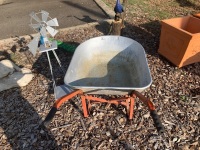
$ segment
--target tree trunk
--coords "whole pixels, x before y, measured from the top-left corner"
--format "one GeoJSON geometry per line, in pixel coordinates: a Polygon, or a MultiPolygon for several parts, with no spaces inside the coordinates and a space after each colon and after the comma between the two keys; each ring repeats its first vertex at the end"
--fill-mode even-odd
{"type": "Polygon", "coordinates": [[[111,25],[111,35],[121,35],[122,21],[122,19],[119,19],[119,21],[114,20],[111,25]]]}

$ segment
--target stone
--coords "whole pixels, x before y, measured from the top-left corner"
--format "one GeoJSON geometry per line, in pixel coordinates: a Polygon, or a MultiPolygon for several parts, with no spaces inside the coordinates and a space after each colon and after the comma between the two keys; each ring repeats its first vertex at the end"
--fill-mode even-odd
{"type": "Polygon", "coordinates": [[[0,91],[2,91],[15,87],[19,87],[26,86],[32,79],[34,77],[30,69],[24,68],[21,69],[9,60],[2,60],[0,63],[0,91]]]}
{"type": "Polygon", "coordinates": [[[107,131],[106,134],[108,136],[110,136],[111,135],[109,131],[107,131]]]}
{"type": "Polygon", "coordinates": [[[9,74],[13,73],[14,72],[14,68],[13,63],[9,60],[2,60],[0,63],[0,78],[2,78],[8,75],[9,74]]]}

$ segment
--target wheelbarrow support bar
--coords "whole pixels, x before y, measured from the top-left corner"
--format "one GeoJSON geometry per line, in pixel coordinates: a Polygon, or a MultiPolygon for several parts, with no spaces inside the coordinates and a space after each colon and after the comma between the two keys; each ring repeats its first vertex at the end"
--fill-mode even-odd
{"type": "Polygon", "coordinates": [[[136,91],[134,91],[129,95],[127,95],[127,97],[116,99],[111,99],[107,100],[102,98],[95,97],[90,95],[84,95],[82,90],[75,90],[75,91],[69,94],[64,96],[57,100],[55,102],[53,106],[45,119],[43,123],[43,125],[48,126],[48,125],[52,120],[56,113],[59,107],[65,102],[78,95],[81,97],[83,111],[84,117],[88,117],[88,106],[86,100],[88,100],[90,105],[90,101],[93,102],[98,102],[114,104],[118,105],[119,104],[126,106],[128,110],[129,115],[129,119],[132,119],[133,117],[134,105],[135,98],[138,97],[140,101],[141,101],[147,106],[149,110],[155,126],[159,134],[161,134],[164,132],[164,128],[161,122],[153,104],[151,101],[140,93],[136,91]]]}

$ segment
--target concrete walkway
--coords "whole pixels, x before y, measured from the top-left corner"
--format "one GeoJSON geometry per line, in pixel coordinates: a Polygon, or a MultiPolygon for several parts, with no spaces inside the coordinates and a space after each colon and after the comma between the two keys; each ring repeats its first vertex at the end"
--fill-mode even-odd
{"type": "Polygon", "coordinates": [[[30,21],[30,19],[29,14],[33,11],[37,12],[41,10],[44,10],[50,13],[51,18],[57,17],[59,23],[59,27],[57,29],[69,27],[83,24],[97,21],[101,20],[108,19],[108,17],[97,5],[93,0],[72,0],[74,1],[68,0],[5,0],[3,1],[7,1],[1,5],[0,6],[0,40],[16,36],[19,36],[36,33],[29,27],[30,21]]]}

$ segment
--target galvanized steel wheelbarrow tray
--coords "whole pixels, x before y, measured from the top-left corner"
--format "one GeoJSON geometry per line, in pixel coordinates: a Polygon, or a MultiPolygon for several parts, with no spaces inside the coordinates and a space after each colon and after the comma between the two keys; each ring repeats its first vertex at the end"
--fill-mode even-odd
{"type": "Polygon", "coordinates": [[[129,119],[133,118],[134,101],[137,96],[148,108],[153,119],[155,125],[159,133],[163,133],[163,127],[157,114],[154,106],[152,102],[140,93],[151,85],[152,81],[145,54],[143,47],[137,42],[129,38],[124,37],[120,36],[102,36],[100,37],[93,38],[79,45],[76,50],[71,61],[64,79],[65,84],[62,88],[58,88],[57,93],[62,93],[66,90],[70,93],[65,92],[59,96],[54,105],[45,119],[44,124],[47,125],[52,119],[59,107],[65,102],[78,95],[81,99],[84,117],[88,117],[88,108],[89,110],[92,102],[102,102],[114,104],[120,104],[126,106],[129,119]],[[121,95],[125,95],[126,96],[121,98],[115,99],[110,99],[108,100],[92,96],[91,94],[121,95]]]}

